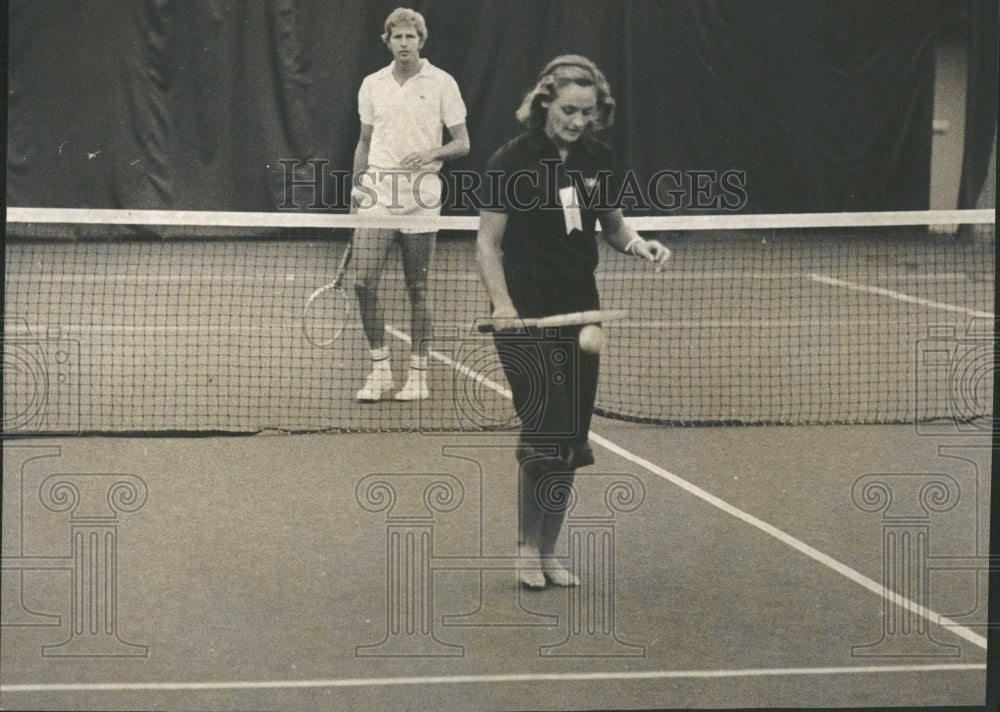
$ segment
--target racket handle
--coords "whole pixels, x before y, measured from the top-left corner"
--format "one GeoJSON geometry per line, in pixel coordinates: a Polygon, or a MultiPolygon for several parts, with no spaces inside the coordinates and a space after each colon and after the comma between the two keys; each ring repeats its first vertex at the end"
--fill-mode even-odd
{"type": "Polygon", "coordinates": [[[477,323],[477,331],[482,334],[488,334],[493,333],[497,331],[492,323],[477,323]]]}

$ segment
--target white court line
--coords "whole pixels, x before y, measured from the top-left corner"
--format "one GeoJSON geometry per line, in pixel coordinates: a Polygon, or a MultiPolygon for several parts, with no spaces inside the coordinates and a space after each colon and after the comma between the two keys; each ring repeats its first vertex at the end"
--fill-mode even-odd
{"type": "MultiPolygon", "coordinates": [[[[431,685],[566,682],[580,682],[604,680],[715,679],[764,677],[949,672],[986,670],[986,664],[920,664],[916,665],[889,665],[715,670],[686,670],[572,673],[539,673],[372,678],[252,681],[117,683],[61,683],[0,685],[0,693],[54,692],[90,692],[289,689],[373,687],[431,685]]],[[[640,466],[788,544],[882,596],[887,595],[882,586],[762,521],[747,514],[675,475],[591,432],[594,442],[640,466]]],[[[920,606],[894,594],[888,594],[890,600],[942,625],[950,624],[953,632],[986,649],[985,639],[920,606]]],[[[430,351],[432,356],[508,398],[510,391],[486,377],[475,373],[440,352],[430,351]]],[[[411,343],[410,336],[388,324],[385,331],[407,343],[411,343]]]]}
{"type": "MultiPolygon", "coordinates": [[[[625,459],[674,484],[691,494],[771,536],[894,604],[952,632],[962,638],[985,650],[987,646],[986,638],[938,613],[907,598],[889,590],[883,585],[771,525],[732,505],[676,475],[591,431],[590,440],[625,459]]],[[[475,374],[477,381],[510,398],[510,392],[481,374],[475,374]]],[[[412,342],[407,334],[387,325],[386,331],[406,342],[412,342]]],[[[431,352],[432,356],[455,368],[457,363],[439,352],[431,352]]],[[[468,374],[466,368],[463,373],[468,374]]]]}
{"type": "Polygon", "coordinates": [[[843,280],[814,273],[810,277],[815,281],[830,285],[873,294],[884,296],[901,301],[921,305],[940,310],[961,313],[976,317],[994,318],[994,313],[934,301],[910,295],[905,293],[874,286],[858,284],[847,280],[843,280]]]}
{"type": "Polygon", "coordinates": [[[0,692],[9,693],[48,692],[112,692],[135,691],[239,690],[325,688],[380,687],[390,686],[521,683],[613,680],[704,679],[793,676],[950,672],[986,670],[986,664],[957,664],[887,665],[832,667],[711,670],[679,670],[567,673],[529,673],[371,678],[193,682],[80,683],[56,683],[0,685],[0,692]]]}
{"type": "MultiPolygon", "coordinates": [[[[512,395],[510,390],[482,374],[474,371],[466,366],[455,361],[444,353],[432,349],[428,351],[429,355],[447,365],[463,375],[479,384],[483,385],[511,401],[512,395]]],[[[386,332],[408,344],[412,343],[411,336],[397,329],[388,323],[385,327],[386,332]]]]}
{"type": "Polygon", "coordinates": [[[891,591],[881,584],[769,524],[747,513],[659,466],[615,444],[591,431],[590,439],[608,450],[674,484],[697,497],[773,537],[893,603],[955,633],[960,637],[985,650],[987,646],[986,638],[925,607],[891,591]]]}

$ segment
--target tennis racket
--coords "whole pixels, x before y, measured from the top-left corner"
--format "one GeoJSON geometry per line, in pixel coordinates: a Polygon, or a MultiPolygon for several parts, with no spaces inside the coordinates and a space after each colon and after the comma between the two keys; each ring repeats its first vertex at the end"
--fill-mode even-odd
{"type": "Polygon", "coordinates": [[[304,307],[303,320],[303,328],[306,339],[313,345],[319,347],[330,346],[343,332],[355,297],[345,289],[345,277],[352,254],[352,242],[348,242],[333,280],[315,290],[309,297],[304,307]]]}
{"type": "MultiPolygon", "coordinates": [[[[534,318],[518,318],[514,320],[521,327],[554,327],[615,321],[625,318],[628,313],[624,310],[591,310],[534,318]]],[[[488,319],[477,322],[477,330],[481,333],[494,333],[496,329],[492,320],[488,319]]]]}

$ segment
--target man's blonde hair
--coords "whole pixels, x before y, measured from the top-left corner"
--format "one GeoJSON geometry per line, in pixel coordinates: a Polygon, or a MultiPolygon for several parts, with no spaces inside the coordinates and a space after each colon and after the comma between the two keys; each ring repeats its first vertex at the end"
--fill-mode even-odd
{"type": "Polygon", "coordinates": [[[421,13],[408,8],[398,7],[387,18],[384,25],[384,32],[381,37],[384,43],[388,45],[392,30],[397,24],[410,24],[415,28],[420,39],[421,48],[425,42],[428,36],[428,32],[424,18],[421,13]]]}

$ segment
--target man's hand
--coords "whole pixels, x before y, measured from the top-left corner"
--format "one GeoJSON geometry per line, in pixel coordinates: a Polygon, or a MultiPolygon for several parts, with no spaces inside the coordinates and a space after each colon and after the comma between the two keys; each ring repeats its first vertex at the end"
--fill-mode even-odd
{"type": "Polygon", "coordinates": [[[413,171],[417,170],[426,165],[433,162],[435,158],[433,151],[429,150],[410,153],[401,160],[401,167],[406,170],[413,171]]]}

